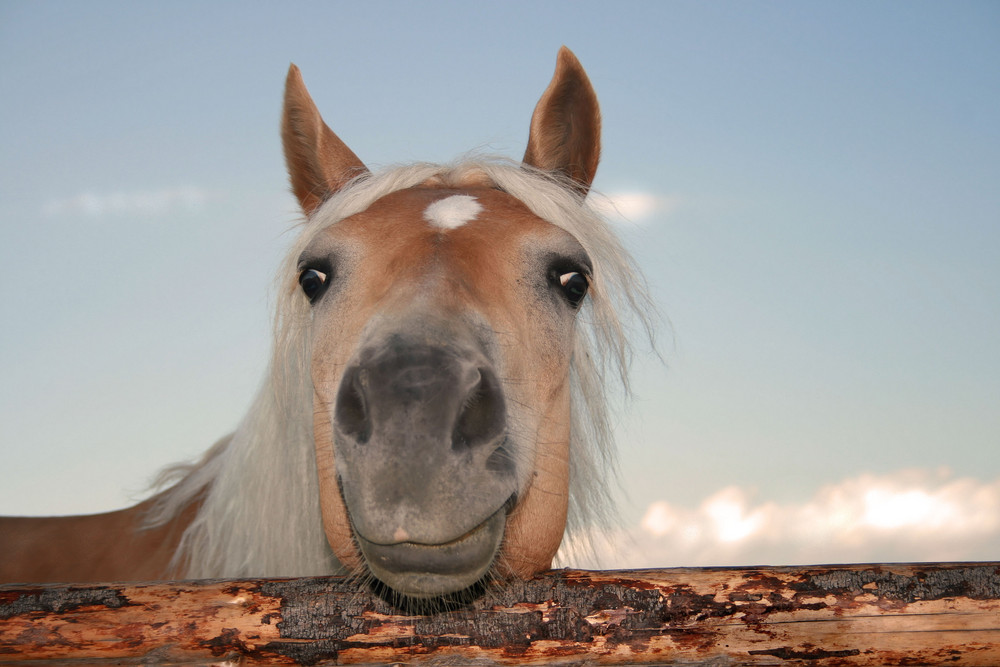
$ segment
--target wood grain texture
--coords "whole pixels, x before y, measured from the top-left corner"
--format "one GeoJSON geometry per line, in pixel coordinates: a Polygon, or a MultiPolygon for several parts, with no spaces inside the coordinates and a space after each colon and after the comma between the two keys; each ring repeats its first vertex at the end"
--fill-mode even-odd
{"type": "Polygon", "coordinates": [[[272,580],[167,582],[93,585],[23,585],[0,587],[0,662],[119,662],[182,664],[234,661],[244,664],[685,664],[736,665],[1000,665],[1000,563],[677,569],[594,572],[561,570],[494,589],[466,608],[424,616],[408,614],[339,577],[272,580]]]}

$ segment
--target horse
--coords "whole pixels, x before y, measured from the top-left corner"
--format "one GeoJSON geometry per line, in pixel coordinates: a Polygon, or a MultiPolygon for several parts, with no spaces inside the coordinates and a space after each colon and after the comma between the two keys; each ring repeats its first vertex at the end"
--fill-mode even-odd
{"type": "Polygon", "coordinates": [[[598,524],[612,505],[609,483],[614,467],[608,388],[628,381],[630,322],[647,323],[648,297],[637,269],[606,221],[586,200],[599,162],[601,119],[595,92],[579,60],[563,46],[553,76],[531,116],[527,149],[521,162],[495,157],[468,158],[448,165],[414,164],[372,172],[324,122],[294,63],[287,74],[280,132],[291,185],[303,213],[301,230],[279,271],[272,357],[260,389],[236,430],[216,443],[199,462],[170,468],[152,497],[126,510],[86,516],[0,518],[0,582],[78,582],[353,574],[406,600],[433,600],[549,570],[566,532],[598,524]]]}

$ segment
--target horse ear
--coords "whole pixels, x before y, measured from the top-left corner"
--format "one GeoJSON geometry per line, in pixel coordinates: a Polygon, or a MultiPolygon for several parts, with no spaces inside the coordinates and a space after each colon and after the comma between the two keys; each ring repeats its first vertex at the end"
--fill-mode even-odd
{"type": "Polygon", "coordinates": [[[535,108],[532,118],[527,148],[523,160],[524,164],[547,171],[561,173],[572,179],[581,194],[586,195],[594,178],[600,155],[600,113],[596,94],[581,64],[572,52],[563,45],[559,52],[554,76],[535,108]]]}
{"type": "Polygon", "coordinates": [[[292,189],[306,215],[311,215],[328,197],[342,188],[348,181],[368,170],[361,161],[325,123],[307,90],[298,67],[292,63],[289,69],[286,81],[282,122],[282,135],[284,151],[292,189]]]}

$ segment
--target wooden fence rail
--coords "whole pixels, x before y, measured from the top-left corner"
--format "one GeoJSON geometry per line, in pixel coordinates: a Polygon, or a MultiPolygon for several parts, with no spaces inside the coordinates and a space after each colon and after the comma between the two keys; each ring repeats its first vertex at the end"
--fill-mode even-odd
{"type": "Polygon", "coordinates": [[[79,585],[17,585],[0,587],[0,662],[167,663],[320,664],[379,663],[502,664],[909,665],[1000,665],[1000,563],[672,569],[594,572],[563,570],[496,588],[465,608],[425,615],[407,614],[339,577],[79,585]]]}

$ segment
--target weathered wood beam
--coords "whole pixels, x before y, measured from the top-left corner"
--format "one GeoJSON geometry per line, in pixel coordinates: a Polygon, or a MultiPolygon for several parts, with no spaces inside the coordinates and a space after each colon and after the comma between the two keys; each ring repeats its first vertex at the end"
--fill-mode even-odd
{"type": "Polygon", "coordinates": [[[0,587],[0,662],[56,661],[185,663],[228,660],[276,664],[324,664],[422,662],[525,664],[561,664],[864,665],[1000,665],[1000,563],[677,569],[597,572],[564,570],[494,589],[466,608],[424,616],[407,614],[340,577],[323,578],[0,587]]]}

